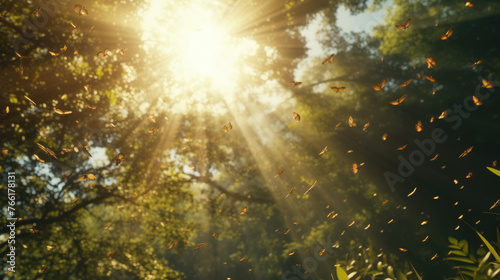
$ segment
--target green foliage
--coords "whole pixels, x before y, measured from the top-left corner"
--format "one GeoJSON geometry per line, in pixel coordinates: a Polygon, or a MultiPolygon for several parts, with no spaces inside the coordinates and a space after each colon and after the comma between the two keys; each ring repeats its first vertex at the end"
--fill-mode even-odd
{"type": "Polygon", "coordinates": [[[336,278],[334,278],[333,274],[331,275],[332,279],[333,280],[347,280],[349,279],[347,274],[340,266],[336,266],[336,278]]]}
{"type": "Polygon", "coordinates": [[[500,177],[500,170],[498,170],[494,168],[490,167],[486,167],[487,169],[496,175],[500,177]]]}
{"type": "MultiPolygon", "coordinates": [[[[226,2],[230,16],[251,15],[235,33],[245,39],[255,39],[260,44],[255,56],[234,58],[246,66],[255,62],[255,71],[238,89],[234,104],[216,94],[197,77],[186,86],[172,78],[172,68],[162,68],[179,63],[170,43],[176,39],[169,28],[178,24],[174,9],[189,2],[166,2],[162,15],[170,25],[152,30],[151,50],[145,49],[138,17],[148,1],[105,0],[88,3],[89,16],[77,16],[69,3],[36,32],[35,38],[20,46],[17,56],[8,38],[22,38],[21,26],[26,19],[32,20],[35,7],[23,0],[9,3],[8,17],[0,17],[0,89],[2,148],[10,153],[1,156],[2,183],[8,170],[19,174],[17,242],[26,245],[18,250],[19,267],[25,269],[20,279],[109,279],[115,270],[140,279],[261,279],[280,278],[291,264],[294,268],[317,249],[331,249],[317,243],[331,237],[336,246],[328,257],[337,260],[336,279],[421,279],[410,260],[428,277],[447,274],[442,264],[426,264],[438,246],[445,246],[439,236],[454,226],[451,216],[461,210],[429,206],[429,198],[439,194],[475,207],[474,195],[482,194],[488,184],[478,184],[478,188],[465,187],[462,193],[441,189],[441,179],[461,178],[464,165],[490,160],[487,147],[497,140],[497,131],[488,128],[499,122],[495,95],[462,124],[461,130],[449,132],[449,139],[463,137],[461,142],[452,140],[438,146],[444,168],[427,163],[393,193],[380,175],[396,166],[396,158],[410,149],[414,140],[426,137],[414,133],[414,122],[435,116],[473,91],[479,75],[500,72],[494,41],[498,32],[491,28],[498,3],[484,0],[482,8],[468,13],[449,1],[395,1],[384,25],[375,27],[375,34],[342,34],[336,23],[336,9],[342,4],[356,13],[366,9],[367,1],[295,0],[282,3],[260,0],[226,2]],[[337,55],[331,65],[321,65],[322,57],[308,57],[310,66],[304,71],[302,86],[290,89],[288,83],[307,51],[300,29],[316,16],[321,21],[320,44],[337,55]],[[406,89],[397,86],[403,81],[429,70],[442,78],[437,86],[417,79],[406,89]],[[470,142],[477,146],[465,164],[457,163],[457,152],[470,142]],[[457,33],[446,43],[437,39],[453,23],[457,33]],[[429,54],[439,59],[437,69],[427,70],[424,59],[429,54]],[[411,16],[414,21],[406,33],[393,27],[411,16]],[[399,107],[390,107],[387,102],[408,93],[408,99],[399,107]],[[386,89],[374,94],[370,86],[387,77],[386,89]],[[479,55],[486,59],[484,64],[462,72],[467,64],[477,60],[479,55]],[[44,153],[37,143],[56,151],[57,160],[44,153]],[[356,175],[351,172],[352,163],[366,163],[356,175]],[[328,86],[346,86],[345,92],[333,94],[328,86]],[[439,225],[430,230],[415,216],[439,225]],[[230,120],[234,129],[226,134],[220,128],[230,120]],[[408,197],[408,185],[420,187],[414,196],[408,197]],[[54,108],[71,110],[73,114],[55,115],[54,108]],[[315,180],[319,185],[307,195],[302,194],[315,180]],[[96,180],[77,180],[84,174],[95,174],[96,180]],[[206,90],[208,97],[199,100],[194,92],[206,90]],[[293,110],[302,114],[300,123],[292,119],[293,110]],[[352,115],[358,126],[348,127],[347,118],[352,115]],[[405,152],[394,149],[404,143],[411,143],[405,152]],[[106,48],[110,50],[106,58],[95,55],[106,48]],[[389,139],[384,143],[379,136],[389,131],[389,139]],[[275,60],[268,57],[269,49],[277,53],[275,60]],[[46,163],[33,160],[33,153],[41,157],[46,163]],[[420,242],[429,235],[434,244],[420,242]],[[408,254],[397,250],[402,246],[410,248],[408,254]],[[431,100],[431,89],[441,89],[431,100]],[[180,96],[172,97],[170,90],[180,91],[180,96]],[[270,104],[263,101],[275,92],[270,104]],[[317,155],[327,145],[328,153],[317,155]],[[172,109],[183,102],[183,110],[172,109]],[[295,192],[285,198],[292,186],[295,192]],[[117,163],[120,154],[126,159],[117,163]]],[[[490,252],[473,252],[466,241],[450,238],[450,261],[458,262],[464,274],[498,275],[498,266],[489,256],[499,257],[493,246],[478,233],[490,252]]],[[[330,259],[319,265],[318,278],[334,277],[330,259]]],[[[443,122],[425,125],[425,132],[447,125],[443,122]]],[[[5,253],[8,244],[2,239],[0,250],[5,253]]],[[[6,196],[0,196],[0,205],[6,205],[6,196]]]]}
{"type": "Polygon", "coordinates": [[[469,250],[469,244],[467,240],[458,240],[452,237],[448,237],[449,243],[448,248],[450,249],[449,256],[445,260],[451,261],[458,263],[455,267],[458,271],[458,273],[467,279],[494,279],[500,272],[500,262],[489,260],[491,255],[496,253],[496,252],[489,242],[476,231],[476,232],[487,246],[490,251],[486,252],[483,248],[480,248],[475,252],[469,250]]]}

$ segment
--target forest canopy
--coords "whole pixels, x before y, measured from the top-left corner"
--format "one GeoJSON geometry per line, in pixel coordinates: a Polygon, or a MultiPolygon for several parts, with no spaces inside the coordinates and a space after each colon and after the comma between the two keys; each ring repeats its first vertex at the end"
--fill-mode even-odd
{"type": "Polygon", "coordinates": [[[43,0],[6,2],[0,5],[0,170],[1,208],[0,249],[3,265],[1,279],[417,279],[496,279],[500,278],[499,186],[500,61],[499,52],[500,1],[469,1],[429,0],[425,1],[285,0],[88,1],[43,0]]]}

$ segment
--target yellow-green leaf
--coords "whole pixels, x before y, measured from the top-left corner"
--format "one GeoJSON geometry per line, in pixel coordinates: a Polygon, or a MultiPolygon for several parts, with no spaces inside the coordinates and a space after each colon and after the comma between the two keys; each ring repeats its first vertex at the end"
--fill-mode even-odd
{"type": "MultiPolygon", "coordinates": [[[[346,272],[339,266],[336,267],[336,271],[337,279],[340,280],[348,280],[348,276],[346,272]]],[[[333,280],[333,276],[332,274],[332,278],[333,280]]]]}
{"type": "Polygon", "coordinates": [[[487,167],[486,168],[496,175],[500,177],[500,170],[494,169],[496,168],[487,167]]]}
{"type": "Polygon", "coordinates": [[[458,240],[457,239],[452,237],[448,237],[449,242],[454,245],[458,245],[458,240]]]}
{"type": "Polygon", "coordinates": [[[496,251],[488,241],[476,230],[475,231],[479,236],[485,244],[496,260],[496,261],[500,262],[500,257],[496,251]]]}
{"type": "Polygon", "coordinates": [[[418,280],[422,280],[421,276],[419,275],[414,266],[410,263],[411,266],[413,270],[416,275],[418,280]]]}
{"type": "Polygon", "coordinates": [[[461,240],[459,243],[459,245],[462,249],[462,250],[467,256],[468,252],[468,242],[465,240],[461,240]]]}
{"type": "Polygon", "coordinates": [[[464,251],[457,250],[453,250],[449,253],[460,256],[466,256],[468,255],[463,252],[464,251]]]}
{"type": "Polygon", "coordinates": [[[474,264],[474,261],[471,260],[467,258],[461,257],[447,257],[449,258],[445,258],[445,260],[450,260],[462,262],[474,264]]]}

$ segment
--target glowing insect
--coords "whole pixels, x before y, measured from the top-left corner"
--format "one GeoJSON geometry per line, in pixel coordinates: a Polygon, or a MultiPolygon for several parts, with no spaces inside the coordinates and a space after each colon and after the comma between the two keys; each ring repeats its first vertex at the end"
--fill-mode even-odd
{"type": "Polygon", "coordinates": [[[42,162],[40,163],[45,163],[45,161],[40,158],[39,157],[38,155],[34,154],[33,155],[37,161],[42,162]]]}
{"type": "Polygon", "coordinates": [[[364,131],[366,131],[369,126],[370,126],[370,122],[368,122],[364,125],[363,130],[364,131]]]}
{"type": "Polygon", "coordinates": [[[37,142],[38,147],[43,150],[43,151],[56,159],[57,159],[56,155],[53,151],[48,148],[47,148],[42,145],[38,143],[37,142]]]}
{"type": "Polygon", "coordinates": [[[149,129],[146,131],[149,133],[154,133],[158,131],[159,127],[154,127],[149,129]]]}
{"type": "Polygon", "coordinates": [[[484,62],[484,59],[480,59],[482,60],[479,60],[468,66],[468,68],[472,68],[479,65],[484,62]]]}
{"type": "Polygon", "coordinates": [[[297,86],[302,84],[302,82],[290,81],[290,84],[294,86],[297,86]]]}
{"type": "Polygon", "coordinates": [[[383,142],[384,141],[387,140],[388,136],[387,132],[386,134],[385,132],[382,137],[383,142]]]}
{"type": "Polygon", "coordinates": [[[198,250],[199,249],[205,245],[205,243],[201,243],[197,245],[194,249],[194,250],[198,250]]]}
{"type": "Polygon", "coordinates": [[[305,195],[307,194],[314,189],[317,185],[317,181],[314,181],[313,183],[309,188],[304,194],[305,195]]]}
{"type": "Polygon", "coordinates": [[[95,180],[96,178],[93,174],[87,173],[89,174],[85,174],[76,179],[76,182],[79,182],[83,180],[95,180]]]}
{"type": "Polygon", "coordinates": [[[116,253],[116,250],[114,250],[110,252],[105,256],[108,257],[109,257],[116,253]]]}
{"type": "Polygon", "coordinates": [[[107,56],[108,49],[103,49],[105,50],[99,51],[96,55],[99,57],[103,57],[107,56]]]}
{"type": "Polygon", "coordinates": [[[437,62],[434,58],[430,57],[426,57],[427,67],[428,68],[432,68],[436,66],[437,64],[437,62]]]}
{"type": "Polygon", "coordinates": [[[72,172],[71,172],[62,178],[64,179],[62,180],[67,180],[72,174],[72,172]]]}
{"type": "Polygon", "coordinates": [[[125,162],[125,156],[121,153],[117,156],[116,161],[116,165],[118,165],[122,163],[124,160],[125,162]]]}
{"type": "Polygon", "coordinates": [[[426,79],[433,83],[436,82],[436,79],[433,77],[429,75],[425,75],[424,78],[425,79],[426,79]]]}
{"type": "Polygon", "coordinates": [[[453,28],[450,28],[445,34],[440,37],[441,40],[446,40],[450,38],[453,33],[453,28]]]}
{"type": "Polygon", "coordinates": [[[86,154],[90,157],[92,157],[92,156],[86,148],[77,140],[76,139],[78,147],[86,154]]]}
{"type": "Polygon", "coordinates": [[[293,116],[296,121],[299,122],[301,118],[299,114],[295,112],[293,112],[293,116]]]}
{"type": "Polygon", "coordinates": [[[405,30],[410,26],[411,22],[411,18],[410,18],[408,19],[407,19],[404,23],[400,25],[396,25],[395,27],[402,30],[405,30]]]}
{"type": "Polygon", "coordinates": [[[54,107],[54,112],[58,114],[63,115],[71,114],[73,112],[68,110],[63,110],[55,108],[54,107]]]}
{"type": "Polygon", "coordinates": [[[331,87],[332,90],[338,93],[339,92],[343,91],[346,87],[336,87],[335,86],[331,87]]]}
{"type": "Polygon", "coordinates": [[[405,87],[409,85],[413,80],[412,78],[406,81],[402,84],[401,83],[400,87],[405,87]]]}
{"type": "Polygon", "coordinates": [[[246,207],[245,207],[240,211],[240,215],[242,215],[246,213],[248,208],[246,207]]]}
{"type": "Polygon", "coordinates": [[[42,17],[41,16],[42,11],[42,7],[38,7],[33,13],[34,16],[38,18],[42,17]]]}
{"type": "Polygon", "coordinates": [[[275,178],[281,175],[284,171],[280,170],[280,172],[279,170],[275,176],[275,178]]]}
{"type": "Polygon", "coordinates": [[[224,131],[222,132],[227,132],[231,131],[233,127],[232,126],[231,122],[228,122],[227,124],[223,126],[222,130],[224,131]]]}
{"type": "Polygon", "coordinates": [[[465,4],[465,7],[471,8],[474,7],[474,4],[469,1],[468,0],[465,4]]]}
{"type": "Polygon", "coordinates": [[[409,144],[405,144],[405,145],[398,147],[397,150],[401,151],[405,149],[408,145],[409,144]]]}
{"type": "Polygon", "coordinates": [[[489,89],[489,88],[493,88],[494,86],[495,85],[486,79],[482,79],[483,87],[489,89]]]}
{"type": "Polygon", "coordinates": [[[320,156],[327,152],[328,150],[327,146],[325,146],[321,152],[319,154],[320,156]]]}
{"type": "Polygon", "coordinates": [[[401,104],[406,98],[406,95],[404,95],[399,98],[395,100],[389,102],[389,104],[396,106],[401,104]]]}
{"type": "Polygon", "coordinates": [[[467,156],[473,149],[473,146],[470,147],[462,153],[459,157],[460,158],[467,156]]]}
{"type": "Polygon", "coordinates": [[[36,104],[33,100],[26,96],[24,96],[26,100],[27,99],[32,105],[36,106],[36,104]]]}
{"type": "Polygon", "coordinates": [[[356,164],[358,163],[353,163],[351,169],[351,170],[353,174],[357,174],[359,171],[359,169],[361,165],[356,164]]]}
{"type": "Polygon", "coordinates": [[[474,102],[476,106],[480,106],[483,105],[482,99],[481,101],[478,97],[477,98],[474,94],[472,97],[474,102]]]}
{"type": "Polygon", "coordinates": [[[491,210],[499,206],[500,206],[500,199],[496,201],[489,209],[490,210],[491,210]]]}
{"type": "Polygon", "coordinates": [[[372,85],[372,87],[375,91],[379,91],[385,87],[386,83],[386,79],[381,80],[379,83],[375,84],[377,85],[372,85]]]}
{"type": "Polygon", "coordinates": [[[74,4],[74,9],[76,13],[80,16],[84,15],[88,15],[88,11],[81,5],[77,4],[75,6],[74,4]]]}
{"type": "Polygon", "coordinates": [[[411,196],[416,192],[417,188],[416,186],[413,191],[408,194],[407,197],[410,197],[411,196]]]}
{"type": "Polygon", "coordinates": [[[415,126],[415,130],[418,132],[421,132],[423,129],[423,125],[421,121],[419,120],[415,126]]]}
{"type": "Polygon", "coordinates": [[[355,120],[351,117],[353,116],[349,116],[348,123],[349,127],[355,127],[358,125],[353,121],[355,120]]]}
{"type": "Polygon", "coordinates": [[[335,55],[333,54],[332,54],[321,63],[324,65],[331,63],[333,60],[335,55]]]}

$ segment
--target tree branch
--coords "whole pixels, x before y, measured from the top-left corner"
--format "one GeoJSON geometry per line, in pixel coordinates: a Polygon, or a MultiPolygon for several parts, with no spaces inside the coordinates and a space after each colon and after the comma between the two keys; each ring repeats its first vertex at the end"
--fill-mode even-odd
{"type": "MultiPolygon", "coordinates": [[[[192,177],[194,178],[199,182],[204,183],[216,189],[220,192],[233,199],[241,201],[246,201],[260,203],[268,204],[272,202],[273,201],[269,199],[247,196],[243,195],[229,191],[218,184],[209,178],[205,176],[201,176],[199,177],[192,177]]],[[[194,181],[191,178],[190,182],[194,181]]]]}

